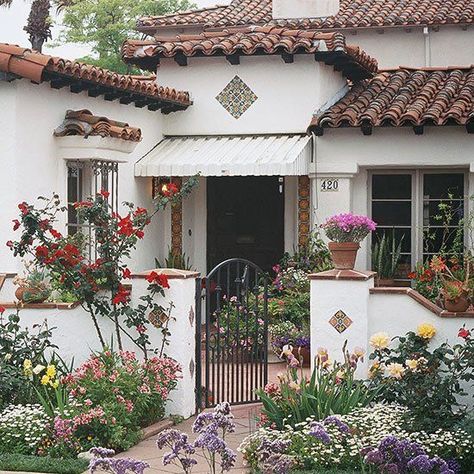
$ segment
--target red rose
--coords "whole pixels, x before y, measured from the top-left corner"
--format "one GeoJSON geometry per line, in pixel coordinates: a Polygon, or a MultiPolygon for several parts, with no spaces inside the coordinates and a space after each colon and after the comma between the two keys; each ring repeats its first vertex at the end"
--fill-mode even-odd
{"type": "Polygon", "coordinates": [[[127,268],[126,267],[123,271],[123,278],[126,279],[130,279],[131,277],[131,273],[129,269],[127,268]]]}
{"type": "Polygon", "coordinates": [[[49,220],[47,219],[43,220],[42,219],[39,223],[39,226],[41,230],[47,230],[49,226],[49,220]]]}
{"type": "Polygon", "coordinates": [[[110,197],[110,192],[109,192],[105,190],[101,190],[100,193],[101,196],[105,198],[103,199],[108,199],[109,195],[110,197]]]}
{"type": "Polygon", "coordinates": [[[462,328],[459,330],[458,337],[465,339],[471,338],[470,337],[470,331],[464,328],[462,328]]]}
{"type": "Polygon", "coordinates": [[[62,234],[54,229],[50,229],[50,232],[53,237],[57,239],[61,239],[62,238],[62,234]]]}
{"type": "Polygon", "coordinates": [[[146,277],[147,281],[151,284],[156,284],[162,287],[163,288],[170,288],[168,278],[167,276],[163,274],[159,274],[154,271],[153,271],[146,277]]]}
{"type": "Polygon", "coordinates": [[[128,215],[125,217],[120,219],[118,223],[118,232],[120,235],[131,236],[134,232],[133,223],[132,223],[130,215],[128,215]]]}
{"type": "Polygon", "coordinates": [[[144,236],[144,231],[142,230],[138,230],[135,232],[135,236],[136,235],[138,239],[142,239],[144,236]]]}
{"type": "Polygon", "coordinates": [[[36,257],[41,260],[45,259],[48,257],[49,251],[47,247],[45,246],[37,246],[35,250],[36,257]]]}
{"type": "Polygon", "coordinates": [[[14,225],[13,226],[13,230],[16,231],[20,226],[20,222],[16,219],[12,221],[14,225]]]}
{"type": "Polygon", "coordinates": [[[146,209],[141,207],[137,207],[134,213],[135,217],[136,216],[143,214],[147,214],[147,210],[146,209]]]}
{"type": "Polygon", "coordinates": [[[4,308],[6,307],[0,306],[0,315],[4,313],[6,309],[4,308]]]}
{"type": "Polygon", "coordinates": [[[115,296],[114,296],[112,301],[114,305],[121,304],[126,304],[128,300],[129,295],[129,291],[125,290],[122,286],[120,286],[118,291],[115,296]]]}
{"type": "Polygon", "coordinates": [[[170,183],[168,184],[164,184],[161,191],[163,196],[166,197],[171,197],[179,191],[179,190],[176,184],[174,183],[170,183]]]}
{"type": "Polygon", "coordinates": [[[14,244],[12,244],[14,243],[10,240],[6,242],[6,246],[10,248],[12,248],[14,244]]]}
{"type": "Polygon", "coordinates": [[[29,211],[28,206],[26,202],[21,202],[23,203],[18,204],[18,207],[23,215],[29,214],[28,213],[29,211]]]}

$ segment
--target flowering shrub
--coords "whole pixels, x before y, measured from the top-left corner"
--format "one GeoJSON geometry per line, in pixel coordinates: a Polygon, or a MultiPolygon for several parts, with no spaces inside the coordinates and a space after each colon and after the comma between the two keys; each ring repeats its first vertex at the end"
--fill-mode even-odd
{"type": "Polygon", "coordinates": [[[271,383],[257,392],[263,404],[261,421],[263,425],[281,429],[286,425],[294,426],[310,417],[321,420],[331,414],[346,414],[356,407],[368,405],[377,395],[379,390],[373,383],[354,380],[354,374],[358,361],[364,356],[363,351],[357,349],[351,354],[344,350],[345,361],[342,363],[330,361],[327,350],[320,348],[318,354],[315,368],[309,380],[303,373],[298,371],[299,362],[290,351],[284,352],[289,361],[288,373],[279,375],[279,384],[271,383]]]}
{"type": "MultiPolygon", "coordinates": [[[[394,436],[402,443],[416,443],[431,460],[436,457],[446,460],[449,466],[453,466],[455,460],[462,472],[469,473],[473,460],[474,439],[466,433],[460,430],[453,431],[441,430],[434,433],[418,432],[409,429],[403,421],[407,418],[408,408],[395,404],[377,404],[366,408],[357,408],[347,415],[330,416],[321,422],[316,422],[313,416],[293,426],[286,425],[281,430],[262,428],[245,439],[239,448],[250,467],[257,470],[264,468],[264,472],[279,472],[286,473],[291,468],[311,471],[326,468],[342,471],[346,469],[360,470],[364,456],[380,447],[380,444],[390,436],[394,436]],[[271,459],[271,453],[279,455],[271,459]]],[[[378,470],[374,472],[393,472],[400,473],[407,472],[402,470],[378,470]]],[[[412,472],[425,472],[413,466],[412,472]]],[[[370,472],[370,465],[366,465],[365,470],[370,472]]],[[[441,472],[434,470],[426,472],[441,472]]],[[[370,457],[365,462],[371,461],[370,457]]]]}
{"type": "Polygon", "coordinates": [[[429,323],[419,324],[416,332],[410,332],[404,337],[395,337],[391,342],[388,334],[380,333],[371,337],[370,342],[375,351],[369,356],[374,362],[369,371],[371,378],[379,382],[382,389],[381,398],[388,401],[395,401],[410,408],[411,422],[421,429],[433,430],[443,427],[450,427],[464,415],[465,407],[459,404],[458,396],[465,394],[460,384],[461,380],[473,380],[474,374],[472,343],[469,332],[464,328],[460,331],[462,343],[452,347],[445,342],[433,350],[429,348],[430,342],[436,333],[436,328],[429,323]]]}
{"type": "Polygon", "coordinates": [[[271,344],[272,348],[277,355],[280,356],[285,346],[291,345],[296,348],[298,347],[303,348],[310,349],[310,332],[309,327],[301,329],[289,321],[272,324],[270,328],[271,344]]]}
{"type": "Polygon", "coordinates": [[[126,474],[130,473],[137,474],[142,474],[149,465],[148,463],[130,458],[115,458],[111,457],[116,453],[112,450],[98,447],[94,447],[89,450],[89,452],[93,457],[89,464],[89,472],[92,474],[98,470],[100,472],[109,472],[113,474],[126,474]]]}
{"type": "Polygon", "coordinates": [[[70,392],[72,398],[71,415],[55,419],[57,425],[63,423],[62,429],[71,427],[71,434],[82,442],[83,448],[90,448],[93,444],[116,449],[127,449],[140,439],[140,428],[160,419],[164,416],[164,406],[170,392],[175,388],[180,371],[178,364],[171,359],[153,357],[143,362],[139,361],[133,353],[127,352],[116,353],[106,351],[94,355],[71,374],[63,378],[62,382],[70,392]]]}
{"type": "Polygon", "coordinates": [[[44,410],[41,405],[29,405],[9,405],[0,414],[0,453],[36,454],[40,444],[47,438],[51,420],[44,410]]]}
{"type": "Polygon", "coordinates": [[[361,242],[368,234],[376,229],[376,223],[366,216],[352,214],[352,213],[334,215],[323,224],[321,226],[330,240],[336,242],[361,242]]]}
{"type": "Polygon", "coordinates": [[[230,406],[226,401],[215,407],[214,412],[205,412],[198,415],[193,425],[193,432],[199,434],[193,444],[189,443],[187,435],[176,430],[167,430],[161,433],[157,440],[157,447],[162,450],[165,446],[172,450],[163,456],[163,462],[165,466],[173,464],[179,467],[184,473],[188,474],[197,463],[195,458],[196,450],[201,450],[209,466],[210,474],[215,474],[220,466],[220,472],[230,471],[235,463],[236,455],[228,446],[225,440],[227,434],[235,432],[235,424],[231,413],[230,406]]]}

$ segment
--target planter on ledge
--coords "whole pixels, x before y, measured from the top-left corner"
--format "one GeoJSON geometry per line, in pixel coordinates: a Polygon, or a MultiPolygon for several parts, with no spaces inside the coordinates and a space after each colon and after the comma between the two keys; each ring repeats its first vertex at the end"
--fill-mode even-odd
{"type": "Polygon", "coordinates": [[[356,242],[329,242],[328,246],[333,262],[335,269],[340,270],[353,270],[354,268],[358,250],[360,248],[360,244],[356,242]]]}

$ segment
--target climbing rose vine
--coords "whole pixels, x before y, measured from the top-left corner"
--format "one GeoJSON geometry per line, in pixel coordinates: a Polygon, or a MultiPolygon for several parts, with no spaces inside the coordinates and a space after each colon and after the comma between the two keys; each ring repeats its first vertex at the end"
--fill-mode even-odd
{"type": "MultiPolygon", "coordinates": [[[[130,306],[130,291],[123,282],[132,277],[127,263],[138,242],[144,237],[146,228],[156,212],[170,204],[175,204],[190,193],[197,182],[197,178],[189,178],[180,189],[175,186],[155,201],[156,209],[152,212],[128,202],[123,203],[124,213],[119,214],[114,211],[108,201],[109,193],[103,190],[94,197],[74,204],[78,220],[84,227],[91,230],[92,237],[80,232],[65,237],[56,229],[62,213],[67,212],[68,208],[61,205],[58,195],[54,194],[51,198],[38,197],[40,205],[36,206],[23,202],[18,205],[20,212],[19,218],[13,221],[13,229],[21,232],[20,239],[6,243],[15,256],[30,257],[34,263],[46,269],[50,278],[58,283],[63,291],[71,295],[90,314],[101,345],[105,349],[107,344],[99,324],[100,318],[108,318],[114,322],[116,343],[121,351],[123,337],[129,338],[147,355],[150,342],[147,331],[149,313],[160,316],[167,311],[155,303],[155,296],[162,294],[169,285],[166,276],[153,273],[148,277],[148,292],[139,298],[139,304],[134,307],[130,306]]],[[[160,322],[164,337],[168,335],[169,316],[154,318],[160,322]]]]}

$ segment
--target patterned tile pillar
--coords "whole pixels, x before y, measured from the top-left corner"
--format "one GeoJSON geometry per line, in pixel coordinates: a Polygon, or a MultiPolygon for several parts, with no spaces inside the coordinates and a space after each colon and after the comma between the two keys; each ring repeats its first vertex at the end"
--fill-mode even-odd
{"type": "Polygon", "coordinates": [[[304,246],[308,241],[310,230],[310,180],[308,176],[299,176],[298,179],[298,243],[300,247],[304,246]]]}
{"type": "MultiPolygon", "coordinates": [[[[181,200],[179,203],[172,205],[171,212],[171,245],[172,251],[174,255],[182,255],[182,204],[181,200]]],[[[176,177],[171,180],[180,190],[182,186],[182,177],[176,177]]]]}

